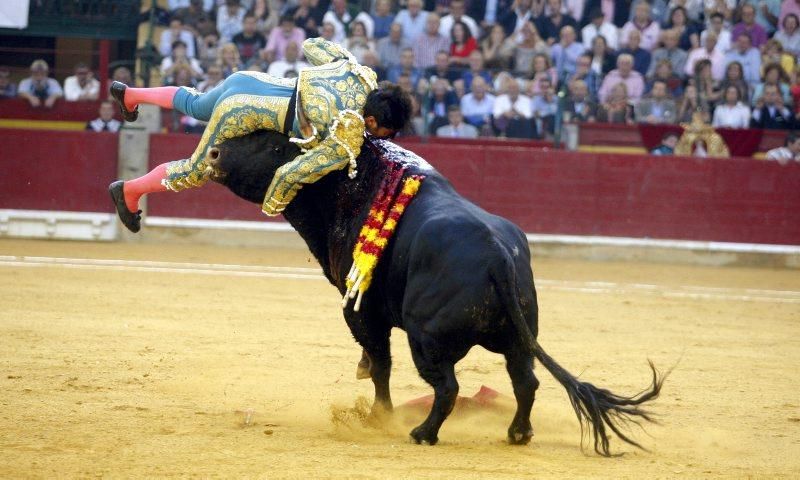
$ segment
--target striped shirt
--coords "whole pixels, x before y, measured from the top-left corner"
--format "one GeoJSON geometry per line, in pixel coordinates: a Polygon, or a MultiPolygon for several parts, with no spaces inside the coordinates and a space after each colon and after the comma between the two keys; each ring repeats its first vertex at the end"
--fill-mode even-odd
{"type": "Polygon", "coordinates": [[[441,35],[430,36],[424,33],[416,38],[412,46],[415,58],[415,67],[420,68],[426,68],[435,65],[435,60],[436,54],[440,51],[449,52],[450,44],[450,39],[441,35]]]}

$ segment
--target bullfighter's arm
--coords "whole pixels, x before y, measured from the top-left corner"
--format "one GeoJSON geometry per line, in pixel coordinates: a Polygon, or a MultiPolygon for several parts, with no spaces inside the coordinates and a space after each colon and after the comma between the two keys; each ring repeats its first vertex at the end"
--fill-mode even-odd
{"type": "Polygon", "coordinates": [[[267,191],[262,207],[262,211],[269,216],[275,216],[281,213],[294,198],[303,185],[314,183],[324,176],[333,171],[342,169],[350,165],[350,175],[354,178],[356,171],[355,159],[359,155],[364,139],[364,119],[357,113],[349,110],[340,112],[339,116],[330,130],[328,137],[322,140],[318,145],[281,167],[277,170],[267,191]]]}
{"type": "Polygon", "coordinates": [[[305,57],[312,66],[317,66],[341,60],[349,60],[353,58],[350,52],[338,44],[326,40],[322,38],[312,38],[304,41],[302,45],[303,52],[305,57]]]}

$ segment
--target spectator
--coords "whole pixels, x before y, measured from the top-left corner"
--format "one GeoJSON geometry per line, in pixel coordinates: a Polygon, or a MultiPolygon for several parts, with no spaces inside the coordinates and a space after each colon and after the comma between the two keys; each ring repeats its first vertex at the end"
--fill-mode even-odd
{"type": "Polygon", "coordinates": [[[435,63],[437,52],[441,51],[450,52],[450,38],[439,34],[439,26],[440,22],[438,14],[431,13],[427,15],[425,31],[415,39],[412,45],[415,57],[415,66],[418,68],[427,68],[433,66],[435,63]]]}
{"type": "Polygon", "coordinates": [[[574,31],[578,31],[579,27],[577,21],[569,15],[562,12],[562,0],[547,0],[547,4],[550,9],[550,16],[543,15],[537,18],[539,31],[548,45],[553,45],[558,39],[561,29],[566,26],[571,26],[574,31]]]}
{"type": "Polygon", "coordinates": [[[323,22],[320,33],[320,37],[328,41],[335,42],[335,39],[334,39],[336,31],[334,24],[330,22],[323,22]]]}
{"type": "Polygon", "coordinates": [[[679,139],[678,135],[674,132],[666,132],[662,137],[661,143],[650,151],[650,155],[663,156],[668,156],[674,154],[674,150],[677,144],[679,139]]]}
{"type": "Polygon", "coordinates": [[[584,80],[577,79],[569,82],[567,97],[564,104],[564,121],[581,123],[586,122],[593,122],[596,120],[597,108],[596,102],[590,97],[588,85],[584,80]]]}
{"type": "Polygon", "coordinates": [[[648,3],[648,9],[650,13],[650,18],[660,26],[668,20],[669,13],[668,2],[667,0],[633,0],[630,4],[628,21],[634,20],[636,12],[637,6],[644,3],[648,3]]]}
{"type": "Polygon", "coordinates": [[[612,50],[616,50],[619,48],[617,28],[612,24],[605,20],[605,16],[600,8],[593,10],[590,16],[591,22],[584,27],[581,31],[582,42],[585,50],[591,50],[594,38],[599,35],[603,36],[607,43],[608,47],[612,50]]]}
{"type": "Polygon", "coordinates": [[[92,73],[87,64],[81,62],[76,65],[74,71],[74,75],[66,78],[64,82],[64,97],[66,101],[78,101],[97,100],[99,96],[100,82],[94,78],[92,73]]]}
{"type": "Polygon", "coordinates": [[[355,57],[359,64],[363,64],[364,53],[368,51],[375,51],[375,42],[369,38],[368,39],[366,27],[363,22],[357,20],[350,23],[350,34],[347,40],[346,45],[347,50],[355,57]]]}
{"type": "Polygon", "coordinates": [[[608,103],[611,91],[617,84],[622,83],[626,86],[625,92],[626,101],[636,102],[641,98],[644,88],[644,82],[642,76],[633,69],[633,59],[631,55],[627,54],[621,54],[617,59],[617,69],[611,71],[605,78],[598,93],[600,102],[604,104],[608,103]]]}
{"type": "Polygon", "coordinates": [[[470,55],[468,69],[463,72],[461,78],[466,86],[471,86],[473,78],[480,76],[486,81],[487,85],[492,85],[492,76],[484,67],[484,63],[483,56],[479,50],[475,50],[470,55]]]}
{"type": "Polygon", "coordinates": [[[782,28],[774,35],[773,39],[779,41],[785,50],[792,55],[796,56],[800,55],[800,20],[798,16],[794,14],[789,14],[782,20],[782,28]]]}
{"type": "Polygon", "coordinates": [[[377,41],[377,53],[381,64],[388,69],[398,64],[402,50],[411,47],[410,43],[406,41],[403,37],[401,24],[397,23],[393,23],[390,28],[388,36],[377,41]]]}
{"type": "Polygon", "coordinates": [[[160,38],[159,53],[164,57],[169,57],[172,53],[172,49],[175,42],[181,40],[186,47],[186,55],[192,58],[196,58],[195,41],[195,37],[191,32],[184,28],[183,22],[177,18],[173,18],[170,22],[169,29],[163,31],[160,38]]]}
{"type": "Polygon", "coordinates": [[[199,44],[198,53],[198,59],[202,68],[206,69],[215,62],[219,54],[219,34],[215,31],[209,33],[204,36],[199,44]]]}
{"type": "Polygon", "coordinates": [[[720,50],[716,48],[717,39],[716,34],[712,32],[706,38],[706,42],[705,46],[698,47],[690,52],[686,61],[684,71],[690,78],[694,73],[697,64],[703,60],[708,60],[711,64],[712,75],[714,79],[721,80],[724,76],[724,72],[726,64],[726,59],[720,50]]]}
{"type": "Polygon", "coordinates": [[[593,41],[593,47],[591,51],[592,59],[592,70],[600,76],[605,76],[613,69],[616,64],[616,55],[609,49],[604,37],[597,35],[593,41]]]}
{"type": "Polygon", "coordinates": [[[246,10],[240,4],[240,0],[225,0],[225,6],[220,6],[217,12],[217,30],[220,35],[220,43],[225,44],[230,43],[235,35],[239,33],[243,30],[243,23],[246,10]]]}
{"type": "Polygon", "coordinates": [[[722,92],[717,81],[713,77],[712,66],[709,60],[700,60],[695,66],[695,71],[693,81],[697,88],[698,93],[701,102],[707,102],[711,110],[714,106],[722,98],[722,92]]]}
{"type": "Polygon", "coordinates": [[[269,65],[267,73],[273,76],[281,78],[285,77],[286,72],[291,70],[299,73],[301,69],[308,68],[309,64],[301,60],[299,55],[300,51],[300,46],[295,42],[289,42],[286,47],[283,59],[274,61],[269,65]]]}
{"type": "Polygon", "coordinates": [[[557,71],[552,66],[549,56],[542,54],[537,54],[534,58],[532,69],[527,78],[530,80],[528,90],[531,96],[534,96],[541,93],[539,89],[540,85],[539,80],[546,77],[553,86],[558,83],[557,71]]]}
{"type": "Polygon", "coordinates": [[[298,0],[297,6],[286,11],[285,15],[292,17],[295,26],[301,28],[304,32],[304,38],[312,38],[320,35],[319,28],[322,23],[323,13],[320,8],[315,8],[316,0],[298,0]]]}
{"type": "Polygon", "coordinates": [[[764,28],[755,22],[756,11],[754,6],[747,4],[740,6],[740,13],[741,21],[732,27],[732,37],[737,39],[742,35],[747,35],[751,40],[752,47],[759,48],[767,42],[767,33],[764,28]]]}
{"type": "MultiPolygon", "coordinates": [[[[167,0],[167,5],[170,12],[174,14],[181,9],[184,8],[196,2],[193,0],[167,0]]],[[[205,11],[211,11],[215,4],[215,0],[201,0],[198,2],[205,11]]]]}
{"type": "Polygon", "coordinates": [[[622,28],[620,42],[624,47],[628,45],[630,32],[637,31],[641,34],[640,48],[650,51],[654,50],[658,42],[660,31],[658,23],[652,20],[650,7],[649,3],[642,1],[635,6],[633,19],[625,24],[622,28]]]}
{"type": "Polygon", "coordinates": [[[583,45],[576,41],[576,33],[572,26],[564,26],[561,31],[559,43],[552,46],[551,51],[551,55],[559,80],[564,80],[575,72],[578,57],[584,52],[583,45]]]}
{"type": "Polygon", "coordinates": [[[241,62],[238,50],[233,43],[223,44],[219,51],[219,55],[216,64],[221,67],[223,73],[223,77],[226,78],[234,73],[244,69],[244,66],[241,62]]]}
{"type": "MultiPolygon", "coordinates": [[[[675,75],[682,77],[686,74],[685,70],[688,57],[687,52],[678,47],[678,35],[676,31],[672,30],[666,30],[662,32],[662,40],[663,46],[653,51],[652,57],[649,68],[646,74],[648,78],[653,77],[656,67],[662,60],[667,59],[669,60],[675,75]]],[[[724,57],[719,53],[720,63],[724,57]]]]}
{"type": "Polygon", "coordinates": [[[100,132],[106,131],[115,133],[118,132],[122,124],[120,121],[113,118],[115,110],[113,101],[105,100],[101,102],[99,109],[99,117],[86,123],[85,130],[89,131],[100,132]]]}
{"type": "Polygon", "coordinates": [[[783,47],[779,41],[774,39],[770,39],[765,43],[761,64],[764,70],[765,66],[773,63],[780,65],[784,73],[788,74],[795,71],[795,60],[794,56],[784,52],[783,47]]]}
{"type": "MultiPolygon", "coordinates": [[[[281,19],[278,27],[273,29],[269,36],[265,50],[262,53],[262,58],[270,62],[284,59],[287,45],[291,42],[301,45],[305,39],[305,32],[300,28],[295,26],[294,19],[288,15],[284,15],[281,19]]],[[[301,52],[300,57],[303,57],[301,52]]]]}
{"type": "Polygon", "coordinates": [[[481,50],[487,68],[503,71],[509,70],[515,47],[513,40],[506,38],[505,31],[501,25],[497,24],[492,26],[489,34],[481,43],[481,50]]]}
{"type": "Polygon", "coordinates": [[[444,36],[449,36],[454,25],[459,22],[464,23],[469,30],[472,37],[476,39],[480,37],[481,32],[477,22],[473,18],[466,14],[465,4],[464,0],[450,0],[450,13],[441,18],[439,33],[444,36]]]}
{"type": "Polygon", "coordinates": [[[493,112],[495,99],[494,95],[487,93],[488,86],[482,77],[474,77],[471,87],[471,92],[464,95],[461,99],[461,110],[467,122],[479,128],[490,124],[491,116],[493,112]]]}
{"type": "Polygon", "coordinates": [[[766,154],[766,159],[778,161],[781,165],[786,165],[794,161],[800,161],[800,136],[793,132],[787,134],[784,147],[780,147],[770,150],[766,154]]]}
{"type": "Polygon", "coordinates": [[[786,107],[777,86],[773,84],[768,84],[764,86],[763,95],[756,100],[755,108],[753,109],[751,126],[756,128],[773,129],[789,129],[793,127],[793,117],[790,109],[786,107]]]}
{"type": "MultiPolygon", "coordinates": [[[[177,70],[185,66],[189,67],[193,78],[198,78],[202,77],[203,73],[202,69],[198,60],[187,56],[187,48],[185,42],[178,40],[173,43],[171,55],[163,59],[160,66],[160,71],[164,85],[172,84],[175,81],[174,76],[177,70]]],[[[235,49],[235,45],[229,44],[235,49]]]]}
{"type": "Polygon", "coordinates": [[[641,123],[656,124],[670,124],[675,122],[677,110],[674,100],[668,97],[668,92],[666,83],[662,81],[655,81],[650,94],[638,102],[635,107],[635,114],[637,122],[641,123]]]}
{"type": "Polygon", "coordinates": [[[558,98],[555,94],[555,84],[548,78],[542,77],[538,80],[536,89],[538,93],[532,97],[531,106],[534,115],[536,130],[541,138],[548,137],[554,133],[555,115],[558,108],[558,98]]]}
{"type": "Polygon", "coordinates": [[[452,27],[450,34],[451,43],[450,44],[450,63],[458,66],[462,66],[466,65],[470,54],[477,50],[477,41],[471,34],[469,29],[465,23],[458,21],[452,27]]]}
{"type": "Polygon", "coordinates": [[[780,13],[782,0],[744,0],[740,3],[753,6],[755,13],[755,22],[764,29],[768,37],[772,36],[776,30],[780,13]]]}
{"type": "Polygon", "coordinates": [[[666,84],[669,95],[673,98],[680,98],[683,94],[683,80],[674,73],[672,67],[670,60],[665,58],[665,59],[660,60],[653,75],[646,83],[645,92],[649,93],[652,89],[653,84],[657,81],[662,81],[666,84]]]}
{"type": "Polygon", "coordinates": [[[425,33],[427,21],[428,12],[422,10],[423,0],[408,0],[406,9],[400,11],[395,18],[394,22],[400,24],[402,28],[403,37],[406,42],[413,43],[417,38],[425,33]]]}
{"type": "Polygon", "coordinates": [[[779,64],[773,63],[766,66],[764,70],[763,81],[754,88],[753,95],[754,102],[763,95],[765,87],[768,85],[772,85],[777,88],[784,104],[790,105],[791,103],[790,85],[789,87],[790,80],[779,64]]]}
{"type": "Polygon", "coordinates": [[[459,106],[459,100],[455,93],[450,88],[449,82],[444,78],[437,78],[433,83],[428,105],[429,111],[428,115],[430,119],[430,131],[435,133],[438,128],[448,123],[448,110],[450,106],[459,106]]]}
{"type": "Polygon", "coordinates": [[[597,113],[597,118],[598,122],[609,123],[619,123],[634,124],[634,111],[627,93],[627,88],[625,83],[617,83],[610,91],[606,99],[599,105],[597,113]]]}
{"type": "Polygon", "coordinates": [[[800,0],[786,0],[781,2],[781,9],[779,17],[779,23],[782,24],[785,17],[791,14],[794,14],[800,18],[800,0]]]}
{"type": "MultiPolygon", "coordinates": [[[[204,0],[191,0],[187,5],[180,8],[173,13],[171,18],[179,20],[185,29],[192,33],[195,38],[202,38],[202,34],[200,30],[201,25],[205,26],[209,24],[211,19],[209,15],[210,9],[213,0],[207,0],[208,6],[204,5],[204,0]]],[[[170,47],[173,41],[179,39],[186,41],[185,38],[176,37],[169,40],[165,46],[170,47]]]]}
{"type": "Polygon", "coordinates": [[[517,75],[525,75],[531,70],[534,57],[539,54],[544,54],[549,56],[549,47],[540,37],[537,29],[532,22],[528,21],[522,25],[520,32],[521,40],[517,45],[514,51],[514,73],[517,75]]]}
{"type": "Polygon", "coordinates": [[[11,73],[9,68],[5,66],[0,66],[0,98],[12,98],[17,96],[17,87],[15,83],[11,81],[11,73]]]}
{"type": "Polygon", "coordinates": [[[749,103],[751,88],[748,83],[743,80],[743,69],[740,63],[735,61],[728,64],[723,80],[720,83],[720,90],[725,92],[729,86],[736,86],[741,96],[740,99],[744,103],[749,105],[749,103]]]}
{"type": "Polygon", "coordinates": [[[735,47],[726,54],[725,61],[726,65],[734,61],[738,62],[742,65],[744,74],[744,79],[751,87],[755,85],[759,82],[760,78],[761,58],[759,52],[756,48],[752,47],[749,34],[744,33],[735,37],[736,39],[735,47]]]}
{"type": "Polygon", "coordinates": [[[729,85],[724,91],[724,103],[716,107],[714,111],[712,125],[716,128],[748,128],[750,124],[751,112],[750,108],[741,102],[741,94],[740,89],[733,85],[729,85]]]}
{"type": "Polygon", "coordinates": [[[329,22],[335,26],[334,42],[344,44],[352,22],[359,21],[363,23],[365,27],[367,37],[371,37],[374,27],[372,19],[367,12],[359,11],[356,6],[347,4],[346,0],[332,0],[330,9],[323,17],[323,23],[329,22]]]}
{"type": "Polygon", "coordinates": [[[448,125],[440,127],[436,130],[436,136],[442,137],[459,138],[477,138],[479,133],[476,127],[465,122],[460,108],[456,105],[452,105],[447,109],[448,125]]]}
{"type": "Polygon", "coordinates": [[[723,16],[726,26],[731,24],[733,17],[733,12],[736,7],[738,0],[704,0],[705,16],[707,19],[717,13],[721,14],[723,16]]]}
{"type": "Polygon", "coordinates": [[[223,73],[221,67],[218,65],[210,65],[206,73],[205,79],[198,84],[197,90],[203,93],[205,93],[209,91],[218,85],[222,83],[223,79],[223,73]]]}
{"type": "Polygon", "coordinates": [[[410,48],[405,48],[400,55],[400,63],[397,65],[387,69],[387,78],[390,82],[397,83],[400,76],[403,75],[407,75],[411,81],[412,89],[416,89],[419,81],[422,77],[422,73],[414,65],[414,51],[410,48]]]}
{"type": "Polygon", "coordinates": [[[374,39],[379,40],[388,36],[390,32],[391,25],[393,24],[395,17],[391,10],[391,0],[377,0],[375,4],[375,12],[372,16],[374,27],[374,39]]]}
{"type": "Polygon", "coordinates": [[[629,33],[628,38],[628,45],[619,51],[619,54],[628,54],[632,56],[634,60],[634,70],[640,73],[644,77],[648,72],[652,57],[652,54],[646,50],[639,47],[641,38],[639,31],[634,30],[629,33]]]}
{"type": "Polygon", "coordinates": [[[696,48],[700,46],[699,34],[700,30],[694,23],[689,20],[685,8],[678,6],[671,11],[669,20],[667,24],[666,28],[674,32],[678,35],[678,47],[687,51],[696,48]]]}
{"type": "Polygon", "coordinates": [[[716,34],[717,41],[715,49],[719,51],[723,55],[729,51],[732,45],[731,32],[726,28],[724,28],[724,18],[722,14],[717,12],[712,15],[707,28],[701,32],[700,43],[701,41],[701,46],[705,46],[707,36],[712,33],[716,34]]]}
{"type": "Polygon", "coordinates": [[[601,82],[601,77],[591,69],[591,65],[592,59],[591,54],[585,53],[580,56],[576,62],[576,70],[572,76],[568,77],[568,82],[571,83],[578,80],[583,81],[588,90],[589,95],[592,99],[596,99],[601,82]]]}
{"type": "Polygon", "coordinates": [[[263,34],[257,31],[257,20],[255,16],[251,14],[247,14],[244,18],[243,23],[243,30],[239,33],[233,36],[232,42],[237,46],[242,63],[248,64],[260,51],[266,47],[267,41],[263,34]]]}
{"type": "Polygon", "coordinates": [[[532,4],[532,0],[516,0],[511,9],[499,15],[498,23],[504,28],[507,37],[518,37],[513,40],[519,42],[522,40],[521,35],[522,29],[529,23],[533,23],[534,19],[531,10],[532,4]]]}
{"type": "Polygon", "coordinates": [[[505,93],[496,97],[493,112],[494,125],[496,129],[502,137],[516,138],[533,138],[535,133],[534,128],[532,106],[532,98],[520,94],[520,88],[518,82],[510,78],[505,83],[505,93]]]}
{"type": "Polygon", "coordinates": [[[49,67],[47,63],[41,59],[37,59],[30,66],[31,76],[22,80],[19,84],[18,91],[18,96],[26,99],[32,107],[39,107],[52,108],[56,100],[63,96],[63,90],[56,80],[48,77],[49,67]]]}
{"type": "Polygon", "coordinates": [[[698,94],[698,90],[692,80],[685,87],[684,95],[678,107],[677,123],[687,123],[691,122],[695,113],[700,113],[703,122],[708,123],[711,119],[711,109],[709,104],[698,94]]]}
{"type": "Polygon", "coordinates": [[[429,83],[433,83],[436,78],[442,78],[451,83],[461,78],[460,72],[456,71],[450,65],[448,52],[441,51],[436,54],[434,66],[429,67],[425,69],[424,74],[425,77],[429,83]]]}
{"type": "Polygon", "coordinates": [[[685,9],[689,22],[699,23],[703,20],[704,10],[703,0],[670,0],[667,6],[667,10],[670,12],[677,7],[681,7],[685,9]]]}

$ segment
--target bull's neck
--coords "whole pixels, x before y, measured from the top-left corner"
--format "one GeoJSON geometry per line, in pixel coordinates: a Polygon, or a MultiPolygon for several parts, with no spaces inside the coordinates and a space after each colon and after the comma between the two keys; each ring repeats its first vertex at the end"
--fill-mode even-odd
{"type": "Polygon", "coordinates": [[[386,168],[365,145],[358,159],[358,176],[354,179],[349,179],[346,170],[334,172],[315,183],[305,186],[285,210],[284,216],[306,242],[311,252],[319,262],[327,278],[340,289],[344,288],[344,278],[351,265],[353,248],[374,196],[377,191],[386,168]]]}

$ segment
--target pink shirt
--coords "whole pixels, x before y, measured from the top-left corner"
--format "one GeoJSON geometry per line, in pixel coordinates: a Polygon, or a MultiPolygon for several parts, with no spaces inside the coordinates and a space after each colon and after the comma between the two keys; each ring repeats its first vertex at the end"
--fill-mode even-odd
{"type": "Polygon", "coordinates": [[[275,27],[270,34],[265,50],[275,52],[275,60],[283,60],[285,57],[284,53],[287,46],[290,42],[294,42],[297,44],[301,58],[303,57],[302,48],[302,44],[305,39],[305,33],[303,29],[297,27],[293,28],[291,34],[287,37],[284,35],[283,30],[279,27],[275,27]]]}
{"type": "Polygon", "coordinates": [[[785,0],[781,2],[781,8],[779,16],[778,28],[782,28],[782,23],[784,18],[789,14],[793,13],[799,17],[800,17],[800,1],[796,0],[785,0]]]}
{"type": "Polygon", "coordinates": [[[620,42],[622,45],[627,46],[628,42],[628,36],[633,29],[639,30],[641,38],[640,44],[640,48],[652,52],[658,44],[660,33],[660,28],[657,22],[651,21],[648,25],[643,28],[637,25],[633,21],[629,21],[622,27],[620,42]]]}
{"type": "Polygon", "coordinates": [[[642,75],[636,71],[631,71],[627,78],[623,78],[616,68],[607,74],[598,93],[598,97],[601,102],[605,102],[613,89],[618,83],[624,83],[627,88],[628,97],[634,104],[642,97],[644,89],[644,81],[642,75]]]}

